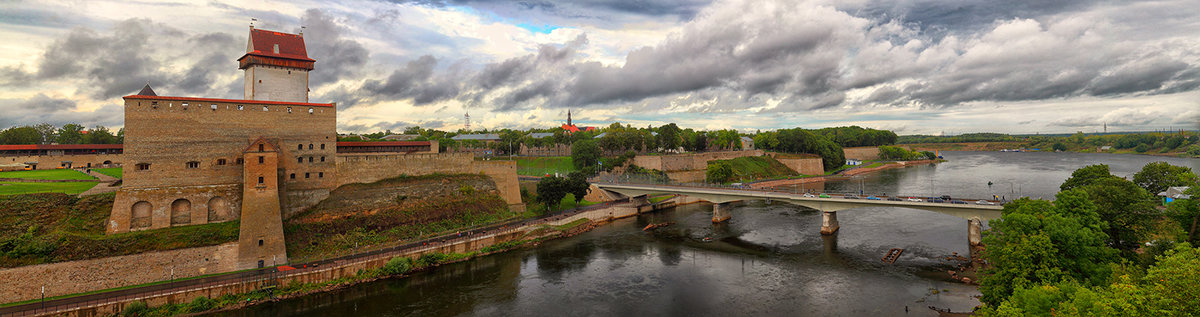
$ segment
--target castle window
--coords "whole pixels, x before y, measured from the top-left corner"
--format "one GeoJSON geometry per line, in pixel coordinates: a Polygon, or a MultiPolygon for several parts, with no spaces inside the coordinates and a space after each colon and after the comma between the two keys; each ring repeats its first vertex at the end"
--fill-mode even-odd
{"type": "Polygon", "coordinates": [[[244,110],[244,105],[238,105],[237,108],[237,110],[244,110]]]}
{"type": "Polygon", "coordinates": [[[313,144],[309,144],[309,146],[308,146],[311,151],[313,148],[313,144]]]}
{"type": "Polygon", "coordinates": [[[299,163],[303,163],[303,157],[297,157],[297,162],[299,163]]]}
{"type": "Polygon", "coordinates": [[[263,111],[269,111],[269,110],[268,106],[263,106],[263,111]]]}
{"type": "Polygon", "coordinates": [[[153,109],[157,109],[158,103],[157,101],[153,101],[152,100],[151,105],[153,109]]]}
{"type": "Polygon", "coordinates": [[[290,179],[294,179],[296,178],[296,174],[295,173],[291,173],[289,176],[290,179]]]}
{"type": "Polygon", "coordinates": [[[323,178],[323,172],[319,172],[318,175],[319,178],[323,178]]]}
{"type": "Polygon", "coordinates": [[[292,108],[290,107],[286,107],[287,113],[292,113],[292,108]]]}
{"type": "Polygon", "coordinates": [[[258,163],[260,164],[264,164],[265,162],[265,160],[263,156],[258,156],[258,163]]]}
{"type": "Polygon", "coordinates": [[[236,164],[239,165],[245,164],[244,163],[244,159],[242,158],[237,158],[236,160],[236,164]]]}
{"type": "Polygon", "coordinates": [[[303,144],[298,144],[297,146],[297,150],[303,150],[303,144]]]}
{"type": "Polygon", "coordinates": [[[279,44],[274,44],[273,49],[273,53],[275,54],[279,54],[279,44]]]}
{"type": "Polygon", "coordinates": [[[314,113],[314,109],[313,108],[309,108],[308,111],[309,114],[313,114],[314,113]]]}
{"type": "Polygon", "coordinates": [[[182,108],[183,106],[184,110],[186,110],[189,104],[187,102],[183,102],[185,103],[182,103],[182,108]]]}
{"type": "Polygon", "coordinates": [[[321,144],[320,147],[321,150],[324,150],[326,146],[325,144],[321,144]]]}
{"type": "Polygon", "coordinates": [[[264,182],[264,178],[260,176],[259,178],[258,176],[258,182],[259,184],[263,184],[264,182]]]}
{"type": "Polygon", "coordinates": [[[321,162],[325,162],[325,158],[323,155],[320,159],[321,162]]]}
{"type": "Polygon", "coordinates": [[[217,165],[226,165],[227,161],[226,159],[218,159],[217,161],[217,165]]]}
{"type": "Polygon", "coordinates": [[[216,104],[211,104],[211,110],[216,111],[218,107],[216,104]]]}
{"type": "Polygon", "coordinates": [[[313,161],[313,157],[308,157],[309,164],[310,163],[314,162],[313,161]]]}
{"type": "Polygon", "coordinates": [[[305,173],[305,178],[307,178],[305,179],[310,178],[310,173],[305,173]]]}
{"type": "Polygon", "coordinates": [[[263,246],[264,242],[264,240],[263,239],[259,239],[258,241],[258,245],[261,246],[263,246]]]}
{"type": "Polygon", "coordinates": [[[186,163],[186,167],[188,168],[192,168],[192,169],[200,167],[199,166],[199,162],[195,161],[191,161],[186,163]]]}
{"type": "Polygon", "coordinates": [[[259,144],[258,147],[258,151],[260,152],[264,152],[264,144],[259,144]]]}
{"type": "Polygon", "coordinates": [[[150,166],[150,164],[148,163],[139,163],[137,164],[136,165],[136,170],[149,170],[150,166]]]}

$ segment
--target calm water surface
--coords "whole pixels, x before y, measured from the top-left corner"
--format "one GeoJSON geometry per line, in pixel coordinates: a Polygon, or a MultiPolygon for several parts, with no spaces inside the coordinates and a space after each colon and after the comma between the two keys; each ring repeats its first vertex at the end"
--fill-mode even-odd
{"type": "MultiPolygon", "coordinates": [[[[366,283],[339,291],[286,300],[221,314],[232,316],[720,316],[750,315],[791,316],[889,316],[904,315],[933,316],[927,305],[967,312],[978,303],[976,289],[948,280],[943,272],[953,266],[942,257],[967,253],[966,220],[935,213],[901,208],[860,208],[839,212],[840,230],[835,236],[820,236],[821,212],[783,203],[749,202],[733,208],[731,221],[714,227],[710,221],[711,205],[697,204],[621,220],[571,238],[550,241],[539,246],[444,266],[406,278],[366,283]],[[896,264],[883,264],[880,260],[890,247],[907,249],[896,264]],[[668,221],[677,224],[651,233],[640,231],[646,224],[668,221]]],[[[1131,175],[1148,162],[1162,160],[1200,170],[1200,160],[1128,155],[1053,153],[945,152],[946,163],[886,171],[854,179],[825,182],[826,191],[859,191],[927,195],[932,192],[965,197],[1016,196],[1052,197],[1071,171],[1088,164],[1107,163],[1118,176],[1131,175]]]]}

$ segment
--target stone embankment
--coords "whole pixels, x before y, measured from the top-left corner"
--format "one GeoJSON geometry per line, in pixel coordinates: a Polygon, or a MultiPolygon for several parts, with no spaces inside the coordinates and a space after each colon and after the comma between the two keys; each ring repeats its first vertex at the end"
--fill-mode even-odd
{"type": "MultiPolygon", "coordinates": [[[[429,253],[463,253],[479,251],[489,246],[530,237],[534,233],[543,231],[548,226],[563,226],[585,218],[588,223],[568,231],[567,235],[577,233],[601,223],[675,205],[676,200],[669,200],[651,205],[644,198],[613,201],[523,222],[496,225],[486,228],[453,234],[408,244],[361,252],[327,260],[293,265],[286,270],[264,269],[142,287],[50,301],[42,309],[37,303],[18,306],[0,308],[0,316],[51,315],[78,316],[113,315],[120,314],[127,304],[137,301],[145,302],[150,306],[185,303],[199,297],[217,298],[229,294],[240,294],[268,287],[301,283],[326,282],[354,276],[363,270],[382,268],[392,257],[417,257],[429,253]]],[[[691,201],[679,201],[680,205],[691,201]]]]}
{"type": "Polygon", "coordinates": [[[801,184],[823,182],[829,179],[859,175],[878,171],[888,169],[900,168],[925,164],[933,164],[939,162],[939,160],[916,160],[914,161],[906,161],[894,162],[875,167],[865,167],[850,169],[834,175],[820,176],[789,179],[769,180],[756,182],[747,184],[750,188],[768,188],[801,184]]]}

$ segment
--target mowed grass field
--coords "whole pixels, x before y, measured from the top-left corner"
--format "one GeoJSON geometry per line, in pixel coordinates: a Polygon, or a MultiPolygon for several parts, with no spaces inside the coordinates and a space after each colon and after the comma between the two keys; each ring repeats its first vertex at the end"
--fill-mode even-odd
{"type": "Polygon", "coordinates": [[[99,184],[98,182],[64,182],[44,183],[22,182],[0,182],[0,195],[28,194],[37,193],[62,193],[72,195],[77,195],[99,184]]]}
{"type": "MultiPolygon", "coordinates": [[[[574,166],[571,157],[517,157],[511,159],[517,161],[518,175],[533,176],[543,176],[549,174],[559,173],[564,175],[576,170],[574,166]]],[[[499,160],[510,160],[510,158],[496,158],[499,160]]]]}
{"type": "Polygon", "coordinates": [[[91,176],[75,170],[65,169],[51,169],[49,170],[12,171],[6,172],[0,172],[0,178],[16,178],[27,179],[50,180],[90,180],[95,178],[91,176]]]}
{"type": "Polygon", "coordinates": [[[91,169],[93,171],[116,178],[122,178],[122,168],[118,167],[119,168],[103,168],[91,169]]]}

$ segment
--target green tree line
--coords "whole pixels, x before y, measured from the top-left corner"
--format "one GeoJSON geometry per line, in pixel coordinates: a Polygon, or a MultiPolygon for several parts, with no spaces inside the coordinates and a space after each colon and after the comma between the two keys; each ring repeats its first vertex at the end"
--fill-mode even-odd
{"type": "Polygon", "coordinates": [[[0,144],[11,145],[26,144],[123,144],[124,128],[118,130],[115,134],[104,126],[96,126],[89,130],[81,125],[73,123],[66,124],[61,127],[56,127],[47,123],[28,126],[16,126],[0,131],[0,144]]]}

